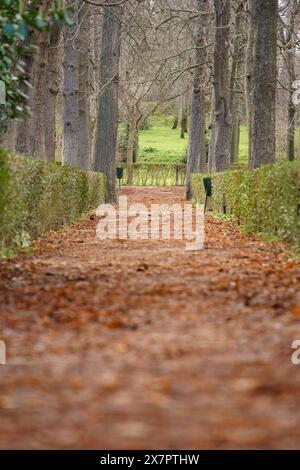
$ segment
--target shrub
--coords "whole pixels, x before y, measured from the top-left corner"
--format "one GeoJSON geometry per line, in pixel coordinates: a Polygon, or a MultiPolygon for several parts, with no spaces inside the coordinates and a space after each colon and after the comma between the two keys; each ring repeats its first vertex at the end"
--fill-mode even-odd
{"type": "MultiPolygon", "coordinates": [[[[300,162],[281,162],[274,165],[267,165],[255,170],[240,169],[211,175],[212,179],[213,195],[209,203],[213,211],[222,214],[224,204],[227,212],[249,231],[260,232],[269,236],[274,236],[282,240],[292,243],[299,251],[300,247],[300,162]]],[[[203,175],[195,174],[192,177],[192,189],[193,197],[202,203],[204,199],[203,175]]]]}
{"type": "Polygon", "coordinates": [[[91,172],[85,172],[76,167],[63,166],[59,163],[46,162],[25,157],[14,156],[3,150],[0,150],[0,256],[5,255],[19,247],[27,245],[30,239],[39,236],[52,229],[56,230],[78,219],[82,214],[95,207],[104,200],[105,191],[104,178],[102,174],[91,172]]]}
{"type": "MultiPolygon", "coordinates": [[[[181,186],[185,184],[186,174],[186,165],[182,164],[166,164],[144,163],[137,163],[130,166],[133,178],[132,184],[138,186],[170,186],[177,185],[181,186]]],[[[128,184],[128,164],[122,164],[124,171],[123,183],[128,184]]]]}

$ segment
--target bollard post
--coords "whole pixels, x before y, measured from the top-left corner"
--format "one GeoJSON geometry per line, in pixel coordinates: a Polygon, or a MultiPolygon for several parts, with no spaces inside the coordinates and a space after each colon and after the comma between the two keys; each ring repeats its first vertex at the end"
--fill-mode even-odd
{"type": "Polygon", "coordinates": [[[118,167],[116,170],[117,177],[119,184],[119,188],[121,188],[121,181],[123,178],[123,174],[124,172],[123,167],[118,167]]]}
{"type": "Polygon", "coordinates": [[[204,213],[206,212],[206,211],[208,199],[210,196],[211,198],[213,193],[212,186],[212,178],[210,177],[205,177],[204,179],[203,177],[203,181],[205,192],[205,196],[204,213]]]}

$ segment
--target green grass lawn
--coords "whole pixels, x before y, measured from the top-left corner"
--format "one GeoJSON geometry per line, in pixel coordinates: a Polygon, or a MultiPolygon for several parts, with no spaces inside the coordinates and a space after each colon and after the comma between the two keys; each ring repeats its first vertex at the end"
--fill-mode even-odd
{"type": "Polygon", "coordinates": [[[149,119],[150,129],[141,131],[139,137],[139,162],[166,163],[184,163],[186,160],[188,140],[187,134],[184,140],[180,138],[180,126],[177,130],[172,130],[173,119],[172,116],[161,116],[155,115],[149,119]]]}
{"type": "MultiPolygon", "coordinates": [[[[139,162],[166,163],[182,163],[186,162],[187,149],[188,143],[188,135],[183,139],[180,138],[180,125],[177,130],[172,130],[173,118],[172,116],[153,115],[149,120],[149,129],[141,131],[139,137],[139,162]]],[[[240,141],[239,162],[246,164],[248,159],[248,135],[246,126],[242,126],[241,129],[240,141]]]]}
{"type": "Polygon", "coordinates": [[[241,126],[240,139],[239,158],[239,163],[243,163],[247,164],[248,160],[248,130],[246,126],[241,126]]]}

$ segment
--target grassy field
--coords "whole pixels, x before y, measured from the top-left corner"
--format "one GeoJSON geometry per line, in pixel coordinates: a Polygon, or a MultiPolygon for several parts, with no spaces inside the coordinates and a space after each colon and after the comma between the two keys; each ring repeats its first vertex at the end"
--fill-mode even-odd
{"type": "Polygon", "coordinates": [[[155,115],[149,119],[150,129],[141,131],[139,137],[139,161],[142,162],[165,163],[184,163],[186,160],[188,140],[187,135],[184,140],[180,138],[180,127],[176,130],[172,130],[173,119],[172,116],[161,116],[155,115]]]}
{"type": "MultiPolygon", "coordinates": [[[[182,163],[186,162],[187,149],[188,143],[188,136],[186,135],[185,139],[180,139],[180,127],[176,130],[172,130],[173,118],[172,116],[153,115],[149,121],[150,128],[140,132],[139,141],[139,162],[166,163],[182,163]]],[[[242,163],[247,163],[248,143],[248,136],[246,126],[241,126],[240,147],[239,161],[242,163]]]]}
{"type": "Polygon", "coordinates": [[[245,163],[245,165],[248,161],[248,130],[246,126],[241,126],[240,139],[239,158],[239,162],[241,163],[245,163]]]}

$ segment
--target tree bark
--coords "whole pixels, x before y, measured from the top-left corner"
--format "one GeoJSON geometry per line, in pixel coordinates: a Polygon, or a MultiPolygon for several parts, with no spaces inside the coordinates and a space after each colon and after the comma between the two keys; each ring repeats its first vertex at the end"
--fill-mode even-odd
{"type": "Polygon", "coordinates": [[[100,64],[101,90],[98,105],[95,156],[95,170],[106,174],[106,198],[108,202],[114,202],[116,198],[115,189],[115,169],[117,140],[118,118],[118,102],[119,68],[121,41],[121,21],[123,10],[123,6],[114,6],[105,8],[103,24],[102,39],[102,48],[100,64]]]}
{"type": "Polygon", "coordinates": [[[79,165],[83,170],[91,170],[91,140],[90,111],[89,97],[90,79],[90,60],[89,60],[91,53],[90,49],[89,36],[91,28],[89,15],[90,5],[84,2],[80,2],[80,9],[79,18],[80,30],[78,36],[79,69],[79,165]]]}
{"type": "Polygon", "coordinates": [[[8,124],[7,129],[5,132],[0,134],[0,147],[8,150],[13,152],[16,151],[17,128],[17,122],[15,121],[10,121],[8,124]]]}
{"type": "Polygon", "coordinates": [[[50,37],[50,33],[47,31],[42,31],[40,34],[41,41],[39,45],[39,50],[38,59],[35,65],[35,73],[36,80],[34,92],[33,106],[33,110],[31,122],[31,128],[30,133],[32,137],[32,155],[43,160],[47,160],[45,132],[47,108],[46,107],[47,88],[48,76],[47,78],[50,37]]]}
{"type": "Polygon", "coordinates": [[[249,166],[252,166],[253,154],[253,88],[253,60],[254,34],[253,11],[253,0],[248,0],[246,12],[247,12],[247,25],[248,29],[247,46],[246,52],[245,73],[245,96],[246,110],[248,129],[248,158],[249,166]]]}
{"type": "Polygon", "coordinates": [[[253,158],[249,163],[251,168],[257,168],[264,164],[273,163],[275,159],[276,108],[276,83],[277,71],[276,64],[277,42],[277,26],[278,0],[253,0],[253,6],[254,46],[253,80],[253,158]]]}
{"type": "Polygon", "coordinates": [[[244,34],[244,17],[243,15],[244,1],[241,1],[238,5],[235,12],[236,18],[235,17],[234,40],[234,47],[232,61],[230,83],[230,113],[232,121],[231,122],[231,163],[237,163],[238,161],[239,150],[240,122],[241,100],[242,94],[241,77],[243,74],[242,70],[244,62],[244,42],[243,38],[244,34]]]}
{"type": "Polygon", "coordinates": [[[133,182],[133,175],[132,166],[134,162],[134,154],[138,131],[137,126],[137,121],[135,117],[133,115],[133,118],[128,124],[127,145],[126,150],[127,172],[127,184],[132,186],[133,182]]]}
{"type": "MultiPolygon", "coordinates": [[[[74,10],[73,20],[75,24],[75,26],[71,28],[65,28],[64,59],[64,133],[63,156],[63,162],[68,165],[79,166],[79,56],[76,45],[76,37],[78,25],[78,13],[74,10]]],[[[71,5],[71,0],[68,0],[68,5],[71,5]]]]}
{"type": "MultiPolygon", "coordinates": [[[[45,131],[46,99],[48,61],[50,38],[50,33],[46,30],[41,31],[35,31],[33,34],[32,43],[38,47],[36,53],[29,53],[24,58],[26,73],[31,86],[30,90],[23,90],[28,96],[28,105],[31,110],[31,115],[27,118],[20,120],[17,125],[16,151],[27,156],[33,156],[37,158],[45,160],[46,156],[45,131]]],[[[43,0],[41,7],[41,12],[44,13],[48,10],[51,4],[51,0],[43,0]]]]}
{"type": "Polygon", "coordinates": [[[59,31],[57,28],[53,28],[50,33],[49,58],[48,57],[47,87],[46,92],[47,96],[46,101],[45,126],[45,137],[46,157],[48,161],[54,161],[56,153],[56,102],[59,89],[60,75],[59,71],[60,67],[60,58],[58,45],[59,43],[59,31]]]}
{"type": "Polygon", "coordinates": [[[291,0],[289,7],[288,13],[287,34],[287,47],[285,53],[285,58],[287,70],[289,94],[288,109],[287,143],[287,159],[292,162],[295,158],[295,134],[296,118],[297,110],[293,100],[293,84],[296,79],[295,64],[296,54],[297,54],[295,42],[295,19],[296,15],[299,11],[299,5],[296,0],[291,0]]]}
{"type": "Polygon", "coordinates": [[[209,138],[209,142],[208,163],[208,169],[209,173],[212,173],[213,171],[214,147],[215,149],[215,128],[214,109],[215,105],[214,104],[214,90],[212,90],[211,97],[211,101],[210,120],[209,129],[210,133],[209,138]]]}
{"type": "Polygon", "coordinates": [[[181,130],[180,135],[183,140],[185,137],[185,135],[188,131],[188,126],[187,128],[188,122],[188,113],[186,99],[186,95],[184,94],[181,98],[181,130]]]}
{"type": "Polygon", "coordinates": [[[180,102],[178,98],[177,97],[174,108],[175,111],[174,116],[174,120],[173,124],[172,129],[175,130],[178,128],[179,120],[179,114],[180,102]]]}
{"type": "Polygon", "coordinates": [[[197,0],[197,10],[199,16],[197,22],[197,34],[196,43],[195,62],[197,66],[194,73],[192,99],[189,139],[188,159],[187,164],[187,179],[186,198],[191,199],[191,177],[192,173],[205,171],[206,157],[205,137],[206,117],[205,91],[204,87],[205,77],[205,64],[207,55],[206,48],[206,33],[208,16],[206,10],[207,4],[207,0],[197,0]]]}
{"type": "Polygon", "coordinates": [[[229,56],[230,24],[230,0],[214,0],[216,24],[214,60],[214,72],[213,76],[214,94],[214,124],[215,128],[214,149],[212,157],[212,170],[217,172],[226,170],[229,166],[230,162],[230,121],[229,98],[229,56]]]}

